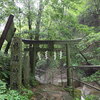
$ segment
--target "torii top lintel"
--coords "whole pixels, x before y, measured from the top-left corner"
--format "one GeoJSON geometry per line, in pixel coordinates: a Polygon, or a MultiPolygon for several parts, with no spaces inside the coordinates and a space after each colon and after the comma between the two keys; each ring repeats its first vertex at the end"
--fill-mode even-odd
{"type": "Polygon", "coordinates": [[[65,44],[76,43],[81,41],[81,39],[77,39],[69,40],[34,40],[22,39],[22,41],[26,44],[61,44],[59,45],[65,44]]]}

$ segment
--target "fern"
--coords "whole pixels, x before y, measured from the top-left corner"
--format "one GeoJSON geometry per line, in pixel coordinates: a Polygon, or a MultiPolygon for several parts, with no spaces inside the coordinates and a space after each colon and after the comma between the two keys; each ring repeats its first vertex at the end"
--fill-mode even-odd
{"type": "Polygon", "coordinates": [[[2,94],[6,92],[6,83],[0,80],[0,94],[2,94]]]}
{"type": "Polygon", "coordinates": [[[27,89],[23,89],[19,92],[15,90],[10,90],[9,88],[9,91],[6,87],[6,83],[0,80],[0,100],[30,100],[31,96],[33,95],[32,91],[31,91],[27,89]],[[21,92],[22,92],[22,93],[21,94],[21,92]]]}

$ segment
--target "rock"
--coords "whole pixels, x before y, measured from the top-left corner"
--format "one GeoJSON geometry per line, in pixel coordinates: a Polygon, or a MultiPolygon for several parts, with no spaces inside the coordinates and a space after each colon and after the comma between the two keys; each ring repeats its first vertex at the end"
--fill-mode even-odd
{"type": "Polygon", "coordinates": [[[90,88],[84,85],[83,88],[83,95],[95,95],[99,96],[100,95],[100,91],[98,91],[92,88],[90,88]]]}
{"type": "MultiPolygon", "coordinates": [[[[97,90],[86,85],[81,86],[83,87],[79,87],[76,89],[81,90],[82,96],[85,97],[90,96],[94,96],[98,98],[99,99],[94,99],[96,100],[100,100],[100,91],[97,91],[97,90]]],[[[99,89],[100,89],[100,85],[99,85],[94,82],[90,82],[92,83],[87,83],[98,88],[99,89]]]]}
{"type": "Polygon", "coordinates": [[[100,80],[96,82],[98,83],[97,84],[100,86],[100,80]]]}
{"type": "MultiPolygon", "coordinates": [[[[37,74],[36,78],[39,82],[45,84],[49,83],[55,85],[66,87],[67,83],[67,73],[66,75],[67,71],[66,73],[66,68],[61,70],[60,68],[48,68],[50,69],[46,70],[45,74],[41,75],[40,78],[37,74]]],[[[79,82],[75,80],[73,81],[73,85],[75,88],[80,86],[80,82],[79,82]]],[[[74,70],[73,75],[75,79],[79,79],[79,78],[75,71],[74,70]]]]}

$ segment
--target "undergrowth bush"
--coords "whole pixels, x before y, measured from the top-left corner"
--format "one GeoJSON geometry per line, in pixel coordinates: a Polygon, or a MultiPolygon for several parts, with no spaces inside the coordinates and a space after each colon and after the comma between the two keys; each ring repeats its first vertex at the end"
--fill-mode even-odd
{"type": "Polygon", "coordinates": [[[25,89],[19,90],[21,91],[11,90],[6,88],[6,83],[0,80],[0,100],[30,100],[30,98],[31,98],[33,94],[31,90],[25,89]]]}
{"type": "Polygon", "coordinates": [[[0,66],[10,66],[10,56],[9,55],[5,55],[4,53],[0,51],[0,66]]]}
{"type": "Polygon", "coordinates": [[[9,85],[9,81],[7,80],[9,80],[10,68],[10,56],[9,55],[5,55],[4,53],[0,51],[0,79],[5,80],[9,85]]]}
{"type": "MultiPolygon", "coordinates": [[[[84,97],[84,100],[100,100],[99,97],[92,95],[88,95],[84,97]]],[[[80,98],[76,98],[73,100],[80,100],[80,98]]],[[[83,100],[83,99],[82,98],[82,100],[83,100]]]]}
{"type": "Polygon", "coordinates": [[[95,73],[88,77],[84,77],[82,80],[89,82],[98,81],[100,81],[100,76],[99,78],[100,74],[100,70],[95,73]]]}

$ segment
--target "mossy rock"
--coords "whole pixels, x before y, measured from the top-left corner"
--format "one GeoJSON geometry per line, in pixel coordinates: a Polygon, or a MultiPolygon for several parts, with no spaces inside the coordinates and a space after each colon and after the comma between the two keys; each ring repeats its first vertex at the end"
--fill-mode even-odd
{"type": "Polygon", "coordinates": [[[70,95],[76,98],[81,98],[81,90],[77,89],[72,88],[74,87],[69,87],[64,89],[66,90],[66,91],[70,93],[70,95]]]}
{"type": "Polygon", "coordinates": [[[81,90],[77,89],[74,89],[74,97],[77,98],[81,98],[82,92],[81,94],[81,90]]]}

